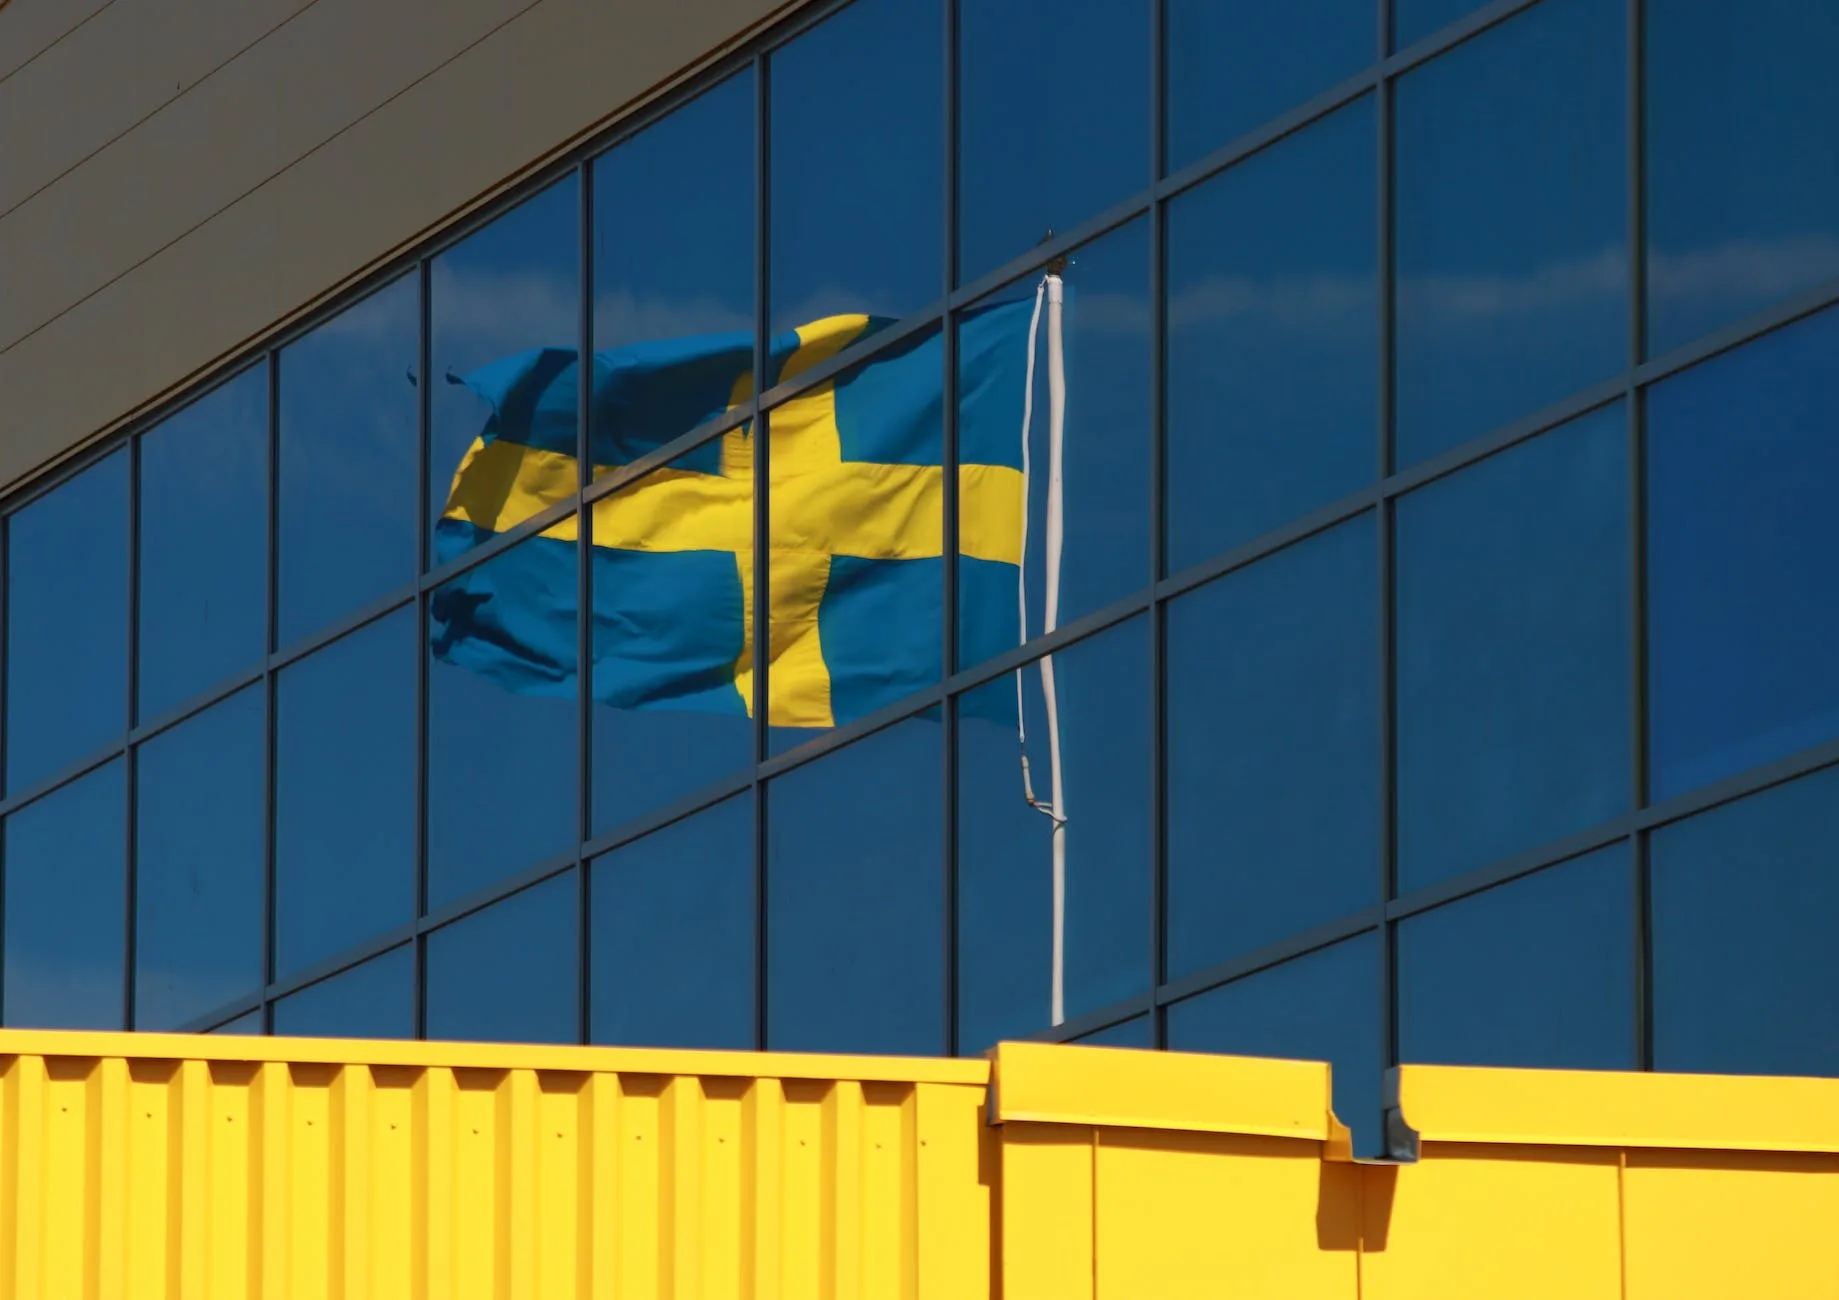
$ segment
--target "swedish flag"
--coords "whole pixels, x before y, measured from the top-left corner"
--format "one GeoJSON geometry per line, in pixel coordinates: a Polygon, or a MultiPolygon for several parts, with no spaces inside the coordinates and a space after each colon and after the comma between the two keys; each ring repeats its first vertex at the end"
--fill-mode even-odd
{"type": "MultiPolygon", "coordinates": [[[[769,413],[768,721],[775,726],[822,727],[848,722],[935,682],[939,664],[943,533],[942,350],[937,334],[896,345],[837,379],[818,385],[769,413]]],[[[753,697],[754,429],[746,424],[593,504],[591,539],[592,695],[613,707],[751,713],[753,697]]],[[[959,327],[961,646],[969,663],[1015,644],[1024,509],[1019,430],[1030,304],[1025,299],[972,312],[959,327]]],[[[543,348],[504,358],[462,378],[491,408],[484,430],[458,468],[435,534],[442,562],[568,498],[576,487],[577,356],[573,349],[543,348]]],[[[431,605],[435,655],[523,693],[575,694],[576,520],[571,518],[441,588],[431,605]]],[[[751,400],[752,336],[735,333],[635,345],[594,355],[590,387],[595,473],[629,463],[694,427],[751,400]]],[[[825,318],[772,340],[768,384],[792,380],[888,322],[850,314],[825,318]]]]}

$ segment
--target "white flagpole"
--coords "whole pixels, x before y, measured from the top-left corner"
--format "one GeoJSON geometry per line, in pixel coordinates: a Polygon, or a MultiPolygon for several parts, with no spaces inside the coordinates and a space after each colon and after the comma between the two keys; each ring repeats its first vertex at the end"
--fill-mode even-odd
{"type": "MultiPolygon", "coordinates": [[[[1065,388],[1062,320],[1063,308],[1063,282],[1056,269],[1046,276],[1049,413],[1049,479],[1046,524],[1046,584],[1043,635],[1053,634],[1057,626],[1063,540],[1063,443],[1065,388]]],[[[1049,735],[1053,873],[1052,1022],[1056,1027],[1064,1022],[1065,876],[1066,825],[1056,688],[1052,654],[1041,659],[1041,674],[1049,735]]]]}
{"type": "MultiPolygon", "coordinates": [[[[1031,463],[1030,440],[1033,406],[1033,388],[1035,368],[1035,354],[1045,286],[1045,280],[1037,289],[1028,335],[1021,437],[1021,505],[1018,580],[1018,646],[1028,642],[1028,616],[1026,590],[1028,531],[1031,484],[1031,463]]],[[[1025,665],[1017,668],[1015,675],[1017,706],[1018,741],[1025,800],[1032,808],[1041,808],[1033,790],[1026,740],[1024,686],[1025,665]]]]}

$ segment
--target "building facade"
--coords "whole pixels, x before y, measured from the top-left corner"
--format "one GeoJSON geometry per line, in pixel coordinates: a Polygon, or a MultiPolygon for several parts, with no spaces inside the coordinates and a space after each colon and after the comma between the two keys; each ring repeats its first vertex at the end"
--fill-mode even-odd
{"type": "MultiPolygon", "coordinates": [[[[948,1054],[1020,1037],[1331,1059],[1342,1116],[1374,1142],[1382,1068],[1402,1061],[1767,1073],[1839,1073],[1839,596],[1839,181],[1821,161],[1839,142],[1839,16],[1815,0],[1732,5],[1615,0],[1319,0],[1281,6],[1197,0],[818,0],[772,13],[710,2],[662,18],[540,0],[472,37],[406,5],[272,7],[247,46],[148,52],[144,80],[179,90],[121,135],[96,113],[29,147],[1,199],[5,435],[4,1024],[948,1054]],[[274,131],[242,130],[213,83],[356,53],[373,41],[440,61],[343,127],[196,222],[274,131]],[[1046,362],[1025,432],[1020,385],[981,371],[976,321],[1024,318],[1047,268],[1066,283],[1062,559],[1050,563],[1046,362]],[[687,356],[709,361],[723,397],[647,404],[617,384],[687,356]],[[898,371],[922,374],[919,451],[865,452],[898,371]],[[801,487],[814,417],[833,463],[873,470],[851,505],[801,487]],[[1035,467],[1019,519],[989,524],[980,493],[1028,447],[1035,467]],[[528,410],[491,378],[539,352],[564,367],[528,410]],[[887,519],[895,471],[913,471],[898,535],[843,541],[840,519],[887,519]],[[490,443],[518,461],[486,513],[463,485],[490,443]],[[193,225],[157,248],[122,251],[142,203],[193,225]],[[111,141],[164,131],[191,171],[158,175],[158,137],[109,170],[111,141]],[[722,492],[723,528],[677,529],[712,496],[722,492]],[[802,674],[818,683],[815,711],[780,703],[802,674]],[[724,622],[690,664],[679,631],[724,622]],[[216,220],[265,223],[259,239],[210,232],[216,220]],[[869,318],[822,347],[815,325],[869,318]]],[[[124,34],[21,0],[0,14],[0,110],[124,34]]],[[[312,117],[279,88],[273,122],[312,117]]]]}

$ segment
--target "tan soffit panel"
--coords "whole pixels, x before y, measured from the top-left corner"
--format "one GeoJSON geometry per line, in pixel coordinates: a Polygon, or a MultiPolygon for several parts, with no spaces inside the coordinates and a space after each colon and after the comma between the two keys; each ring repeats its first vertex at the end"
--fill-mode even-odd
{"type": "Polygon", "coordinates": [[[15,3],[0,0],[0,79],[6,79],[116,0],[19,0],[15,3]]]}

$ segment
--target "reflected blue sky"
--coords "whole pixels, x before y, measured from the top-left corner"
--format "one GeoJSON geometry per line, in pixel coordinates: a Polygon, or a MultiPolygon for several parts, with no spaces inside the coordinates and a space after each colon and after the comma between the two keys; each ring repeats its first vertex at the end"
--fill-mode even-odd
{"type": "Polygon", "coordinates": [[[274,1032],[279,1035],[314,1037],[406,1038],[414,1037],[414,948],[406,944],[283,998],[274,1004],[274,1032]]]}
{"type": "Polygon", "coordinates": [[[525,890],[433,933],[427,940],[427,1037],[433,1039],[509,1042],[577,1042],[578,965],[577,880],[571,871],[525,890]]]}

